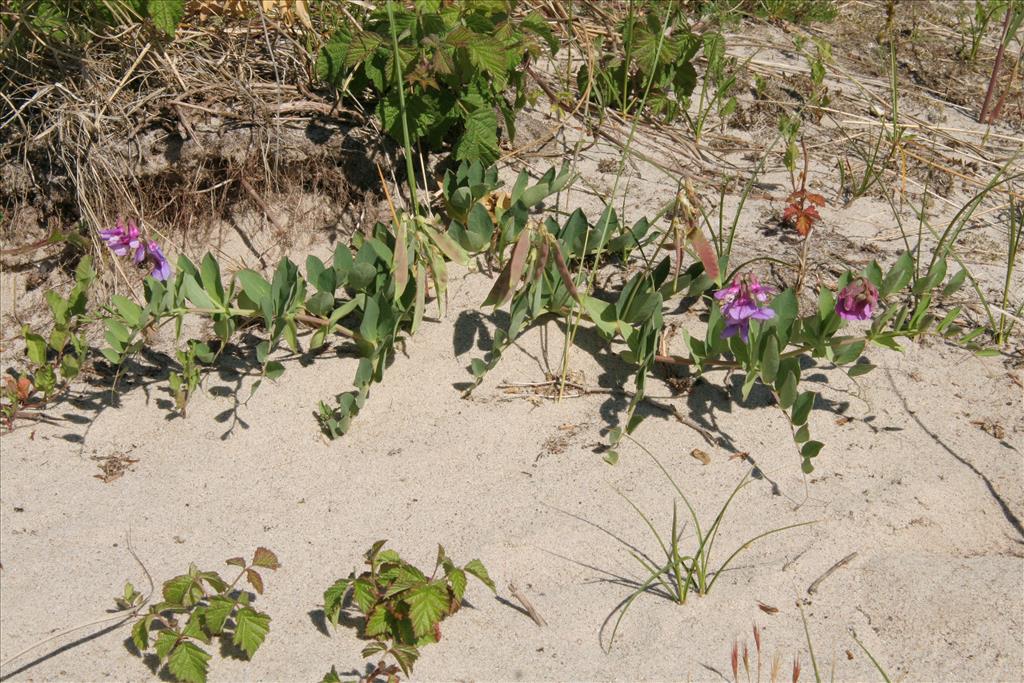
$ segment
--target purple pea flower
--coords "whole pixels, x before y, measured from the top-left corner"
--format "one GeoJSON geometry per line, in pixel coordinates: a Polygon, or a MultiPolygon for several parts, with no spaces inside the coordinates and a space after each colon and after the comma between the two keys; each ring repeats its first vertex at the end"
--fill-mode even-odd
{"type": "Polygon", "coordinates": [[[849,284],[839,293],[835,308],[836,313],[844,320],[870,320],[876,308],[879,294],[877,289],[866,277],[858,277],[849,284]]]}
{"type": "Polygon", "coordinates": [[[141,251],[144,255],[144,248],[140,236],[140,231],[134,221],[128,221],[127,227],[120,218],[114,228],[100,231],[100,236],[115,255],[122,257],[126,256],[132,251],[137,263],[141,260],[138,255],[141,251]]]}
{"type": "Polygon", "coordinates": [[[774,311],[766,305],[774,290],[768,286],[762,285],[754,275],[744,275],[734,279],[730,286],[717,291],[714,295],[721,303],[721,312],[727,324],[720,337],[724,339],[738,334],[745,343],[748,339],[750,320],[767,320],[774,317],[774,311]]]}
{"type": "Polygon", "coordinates": [[[171,267],[157,242],[150,240],[146,246],[146,257],[153,267],[151,272],[151,276],[160,281],[165,281],[171,276],[171,267]]]}
{"type": "Polygon", "coordinates": [[[139,227],[133,220],[129,220],[126,225],[120,218],[114,228],[99,231],[100,237],[116,256],[125,257],[130,255],[134,264],[141,265],[148,262],[152,267],[151,274],[156,280],[165,281],[171,276],[171,267],[157,242],[144,240],[141,236],[139,227]]]}

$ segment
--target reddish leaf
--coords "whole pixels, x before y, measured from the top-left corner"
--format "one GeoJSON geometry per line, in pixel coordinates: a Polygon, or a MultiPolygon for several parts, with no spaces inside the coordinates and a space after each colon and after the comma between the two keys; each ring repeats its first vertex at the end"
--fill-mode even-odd
{"type": "Polygon", "coordinates": [[[262,594],[264,588],[262,578],[259,573],[251,569],[246,569],[246,579],[258,594],[262,594]]]}
{"type": "Polygon", "coordinates": [[[253,559],[252,564],[259,567],[275,570],[281,566],[277,557],[273,551],[261,546],[256,549],[253,559]]]}
{"type": "Polygon", "coordinates": [[[805,193],[805,199],[810,202],[819,206],[825,206],[826,202],[823,196],[819,194],[813,193],[805,193]]]}
{"type": "Polygon", "coordinates": [[[695,251],[704,266],[706,274],[712,279],[716,279],[719,274],[718,256],[710,242],[705,237],[699,227],[695,227],[690,230],[687,236],[695,251]]]}
{"type": "Polygon", "coordinates": [[[241,557],[236,557],[226,560],[227,564],[241,567],[245,568],[246,564],[245,560],[241,557]]]}
{"type": "Polygon", "coordinates": [[[579,295],[574,283],[572,276],[568,269],[558,244],[554,242],[551,253],[554,255],[556,267],[571,296],[578,302],[580,301],[579,295]]]}

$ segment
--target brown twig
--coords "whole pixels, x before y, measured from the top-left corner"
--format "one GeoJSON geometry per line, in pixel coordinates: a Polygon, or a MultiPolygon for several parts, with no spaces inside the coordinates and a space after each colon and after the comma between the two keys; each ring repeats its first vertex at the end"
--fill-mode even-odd
{"type": "Polygon", "coordinates": [[[546,627],[547,623],[525,596],[522,595],[514,584],[509,583],[508,588],[510,593],[523,607],[527,612],[531,619],[540,627],[546,627]]]}
{"type": "Polygon", "coordinates": [[[837,562],[814,581],[810,585],[807,590],[808,595],[814,595],[821,583],[833,573],[853,560],[859,553],[855,551],[837,562]]]}

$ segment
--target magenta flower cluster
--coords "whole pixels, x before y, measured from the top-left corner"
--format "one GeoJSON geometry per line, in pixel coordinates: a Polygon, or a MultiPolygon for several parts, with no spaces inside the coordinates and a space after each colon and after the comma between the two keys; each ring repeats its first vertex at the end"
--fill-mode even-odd
{"type": "Polygon", "coordinates": [[[148,264],[151,268],[151,276],[158,280],[165,281],[171,276],[171,267],[158,244],[154,241],[147,241],[143,238],[137,225],[133,220],[129,220],[126,225],[120,218],[114,228],[99,231],[100,237],[116,256],[122,257],[131,256],[133,261],[137,265],[148,264]]]}
{"type": "Polygon", "coordinates": [[[865,277],[858,277],[845,287],[838,295],[835,309],[837,314],[845,320],[870,320],[877,307],[879,293],[876,287],[865,277]]]}
{"type": "Polygon", "coordinates": [[[773,289],[760,283],[756,276],[748,274],[735,278],[730,286],[717,291],[714,295],[721,303],[721,311],[727,325],[721,334],[723,339],[739,334],[744,342],[748,340],[750,320],[767,320],[774,317],[774,312],[768,305],[770,295],[774,293],[773,289]]]}

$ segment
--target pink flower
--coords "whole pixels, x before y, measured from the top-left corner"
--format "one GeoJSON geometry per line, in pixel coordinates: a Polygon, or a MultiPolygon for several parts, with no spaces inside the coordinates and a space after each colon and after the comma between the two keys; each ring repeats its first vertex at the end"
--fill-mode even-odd
{"type": "Polygon", "coordinates": [[[849,284],[839,293],[835,308],[837,314],[844,320],[870,320],[877,306],[879,293],[877,289],[870,281],[863,277],[858,277],[849,284]]]}
{"type": "Polygon", "coordinates": [[[122,257],[131,256],[133,263],[140,266],[148,262],[152,267],[151,274],[156,280],[165,281],[171,276],[171,267],[157,242],[144,240],[137,225],[133,220],[129,220],[127,226],[120,218],[114,228],[99,231],[100,237],[116,256],[122,257]]]}
{"type": "Polygon", "coordinates": [[[723,339],[739,334],[745,343],[748,339],[750,320],[767,320],[774,317],[774,311],[766,305],[774,290],[768,286],[762,285],[754,275],[746,275],[735,278],[731,286],[720,290],[713,295],[721,302],[722,314],[726,321],[726,326],[720,335],[723,339]]]}
{"type": "Polygon", "coordinates": [[[146,259],[151,262],[153,266],[151,274],[156,280],[165,281],[171,276],[171,268],[159,245],[154,241],[149,241],[146,247],[146,259]]]}
{"type": "Polygon", "coordinates": [[[99,231],[100,236],[115,255],[123,257],[132,252],[137,264],[142,259],[138,256],[141,251],[144,256],[144,248],[140,236],[140,231],[134,221],[128,221],[127,227],[120,218],[114,228],[99,231]]]}

